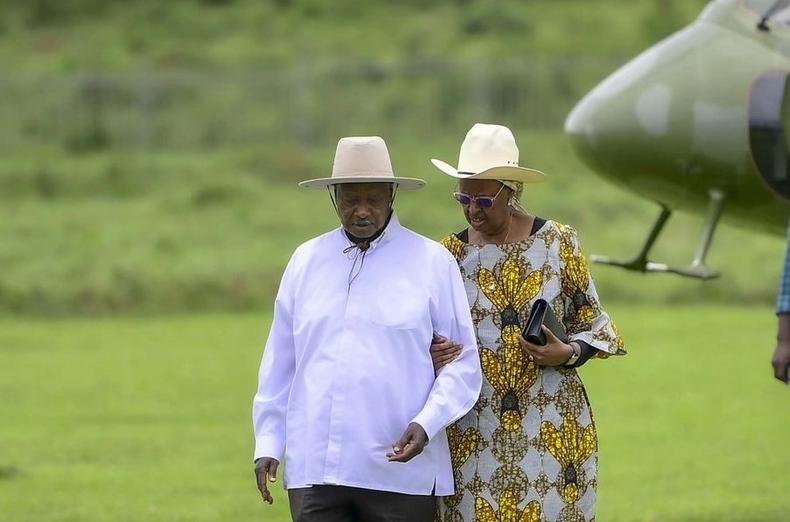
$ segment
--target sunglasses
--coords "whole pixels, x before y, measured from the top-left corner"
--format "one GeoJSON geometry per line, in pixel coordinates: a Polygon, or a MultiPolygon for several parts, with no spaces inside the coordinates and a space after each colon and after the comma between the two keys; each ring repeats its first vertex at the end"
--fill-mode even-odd
{"type": "Polygon", "coordinates": [[[492,196],[473,196],[460,192],[454,192],[453,195],[455,200],[460,204],[464,206],[467,206],[474,202],[481,208],[491,208],[494,204],[495,200],[506,186],[502,185],[496,195],[492,196]]]}

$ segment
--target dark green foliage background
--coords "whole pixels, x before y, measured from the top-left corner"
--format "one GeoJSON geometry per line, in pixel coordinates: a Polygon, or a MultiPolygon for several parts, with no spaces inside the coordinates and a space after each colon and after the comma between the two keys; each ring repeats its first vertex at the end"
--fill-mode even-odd
{"type": "MultiPolygon", "coordinates": [[[[397,173],[428,179],[426,191],[399,196],[398,210],[403,222],[433,239],[463,226],[462,216],[449,197],[453,185],[428,164],[432,156],[454,162],[464,133],[475,120],[504,123],[516,131],[523,163],[550,173],[549,183],[529,190],[524,201],[533,212],[577,226],[587,251],[628,257],[640,245],[657,208],[599,180],[574,157],[561,130],[566,113],[587,90],[628,58],[696,17],[704,1],[445,1],[441,2],[285,1],[60,2],[41,0],[1,3],[0,62],[7,66],[0,90],[0,268],[0,313],[51,316],[268,308],[286,259],[298,243],[337,225],[326,195],[298,191],[296,181],[329,174],[335,142],[341,135],[380,134],[387,139],[397,173]]],[[[652,303],[711,302],[770,305],[774,298],[783,250],[781,239],[721,227],[709,263],[725,273],[721,280],[703,283],[659,275],[646,277],[603,267],[593,268],[604,302],[652,303]]],[[[655,252],[656,259],[683,265],[691,259],[702,220],[680,215],[672,221],[655,252]]]]}

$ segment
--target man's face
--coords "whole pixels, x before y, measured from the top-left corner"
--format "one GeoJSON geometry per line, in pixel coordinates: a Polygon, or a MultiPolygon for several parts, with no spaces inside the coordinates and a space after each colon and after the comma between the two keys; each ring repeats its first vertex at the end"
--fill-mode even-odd
{"type": "Polygon", "coordinates": [[[349,183],[337,185],[336,195],[339,214],[344,229],[353,235],[360,238],[368,238],[374,234],[383,227],[389,214],[392,186],[387,183],[349,183]]]}

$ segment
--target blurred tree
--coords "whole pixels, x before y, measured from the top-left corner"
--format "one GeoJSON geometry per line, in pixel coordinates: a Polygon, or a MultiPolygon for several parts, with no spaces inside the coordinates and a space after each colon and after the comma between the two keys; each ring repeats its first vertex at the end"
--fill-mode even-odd
{"type": "Polygon", "coordinates": [[[487,1],[474,3],[462,11],[462,30],[469,35],[479,35],[497,33],[520,33],[526,37],[530,31],[530,25],[524,17],[523,11],[506,3],[492,2],[487,1]]]}
{"type": "Polygon", "coordinates": [[[26,2],[22,3],[26,12],[25,18],[28,25],[32,27],[47,26],[61,24],[82,16],[95,16],[103,13],[115,0],[71,0],[67,2],[60,0],[29,0],[26,2]]]}

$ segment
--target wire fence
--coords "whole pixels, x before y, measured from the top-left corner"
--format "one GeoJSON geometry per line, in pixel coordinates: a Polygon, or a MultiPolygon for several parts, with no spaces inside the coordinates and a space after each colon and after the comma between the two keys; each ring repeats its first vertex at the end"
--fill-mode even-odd
{"type": "Polygon", "coordinates": [[[0,150],[57,145],[73,152],[110,148],[129,149],[176,149],[213,148],[269,142],[298,142],[306,145],[343,135],[387,129],[388,135],[405,133],[420,137],[451,129],[464,129],[471,121],[495,121],[518,127],[559,128],[571,107],[582,95],[624,61],[617,58],[567,58],[560,60],[532,59],[479,62],[417,60],[395,63],[362,62],[321,64],[304,62],[287,69],[243,72],[140,71],[117,73],[86,73],[21,76],[9,72],[0,76],[0,150]]]}

